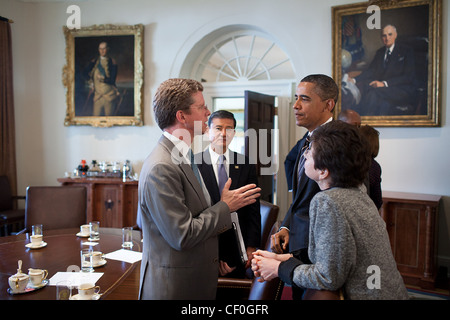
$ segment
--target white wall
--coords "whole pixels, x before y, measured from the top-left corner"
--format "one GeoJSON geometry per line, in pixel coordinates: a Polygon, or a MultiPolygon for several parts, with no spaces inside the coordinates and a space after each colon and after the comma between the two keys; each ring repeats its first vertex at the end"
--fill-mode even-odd
{"type": "MultiPolygon", "coordinates": [[[[0,0],[1,15],[13,19],[14,94],[16,113],[17,163],[19,193],[24,194],[27,185],[57,185],[56,179],[76,167],[81,159],[118,160],[130,159],[137,170],[156,142],[161,132],[154,122],[151,110],[152,97],[159,83],[170,77],[177,76],[184,56],[190,49],[190,44],[218,27],[230,24],[250,24],[263,29],[277,38],[292,60],[299,79],[310,73],[325,73],[331,75],[332,66],[331,23],[331,6],[356,2],[360,0],[281,0],[274,5],[273,0],[208,0],[165,0],[161,0],[38,1],[0,0]],[[64,88],[62,82],[62,69],[65,64],[65,43],[62,28],[69,16],[66,12],[67,5],[75,3],[81,7],[81,26],[100,24],[145,24],[144,127],[132,127],[97,128],[77,126],[67,127],[63,125],[66,109],[64,88]]],[[[439,219],[439,263],[450,267],[450,171],[448,167],[450,156],[449,140],[450,136],[449,114],[448,49],[450,8],[447,0],[443,0],[442,73],[441,99],[442,115],[442,126],[438,128],[380,128],[381,151],[377,159],[383,168],[382,184],[383,190],[436,194],[444,196],[439,219]]]]}

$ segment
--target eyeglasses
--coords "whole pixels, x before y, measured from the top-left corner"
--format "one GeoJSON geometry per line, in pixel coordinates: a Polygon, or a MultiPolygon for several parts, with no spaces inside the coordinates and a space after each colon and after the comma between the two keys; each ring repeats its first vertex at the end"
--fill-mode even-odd
{"type": "Polygon", "coordinates": [[[204,110],[204,111],[208,110],[208,106],[206,105],[202,105],[204,106],[189,106],[195,108],[196,108],[200,110],[204,110]]]}

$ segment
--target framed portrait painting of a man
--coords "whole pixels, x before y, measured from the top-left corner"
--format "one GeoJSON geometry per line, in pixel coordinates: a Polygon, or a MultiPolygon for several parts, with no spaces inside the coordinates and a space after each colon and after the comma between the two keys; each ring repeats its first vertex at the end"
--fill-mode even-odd
{"type": "Polygon", "coordinates": [[[440,37],[441,19],[440,12],[441,0],[401,0],[379,1],[374,0],[361,3],[332,7],[333,25],[333,75],[340,87],[340,102],[336,109],[336,113],[346,109],[352,109],[361,115],[363,123],[375,126],[440,126],[440,100],[439,96],[440,74],[440,37]]]}
{"type": "Polygon", "coordinates": [[[66,40],[66,65],[63,70],[63,83],[66,88],[66,95],[67,107],[65,125],[89,125],[97,127],[108,127],[116,125],[135,126],[143,125],[142,109],[143,97],[143,32],[144,28],[142,24],[130,26],[98,25],[76,29],[63,28],[66,40]]]}

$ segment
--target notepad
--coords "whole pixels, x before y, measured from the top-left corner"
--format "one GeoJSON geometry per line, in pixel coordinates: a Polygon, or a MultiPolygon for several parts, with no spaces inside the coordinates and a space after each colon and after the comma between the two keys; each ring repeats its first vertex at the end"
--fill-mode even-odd
{"type": "Polygon", "coordinates": [[[130,263],[134,263],[138,261],[142,260],[142,253],[140,252],[133,251],[124,249],[120,249],[120,250],[115,251],[104,255],[104,258],[122,261],[130,263]]]}
{"type": "Polygon", "coordinates": [[[96,283],[101,277],[104,273],[95,272],[91,273],[79,272],[57,272],[54,276],[49,279],[49,286],[55,286],[61,282],[66,281],[70,282],[72,287],[78,287],[82,283],[96,283]]]}

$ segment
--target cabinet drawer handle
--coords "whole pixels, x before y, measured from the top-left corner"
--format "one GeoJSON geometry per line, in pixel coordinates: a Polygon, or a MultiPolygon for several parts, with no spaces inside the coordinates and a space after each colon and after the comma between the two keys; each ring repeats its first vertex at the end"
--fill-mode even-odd
{"type": "Polygon", "coordinates": [[[106,210],[112,210],[113,205],[114,207],[114,202],[110,199],[106,201],[105,202],[105,206],[106,210]]]}

